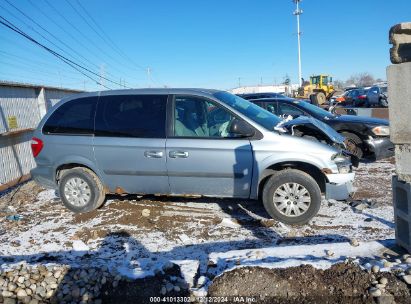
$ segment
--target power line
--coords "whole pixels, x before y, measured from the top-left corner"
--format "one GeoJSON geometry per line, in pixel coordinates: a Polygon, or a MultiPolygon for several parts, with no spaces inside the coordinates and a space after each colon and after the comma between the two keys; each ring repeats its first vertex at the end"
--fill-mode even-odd
{"type": "Polygon", "coordinates": [[[88,78],[92,80],[99,85],[100,85],[108,89],[111,89],[93,78],[82,71],[79,68],[83,69],[88,72],[99,77],[116,84],[119,85],[118,83],[104,77],[104,78],[84,67],[78,64],[58,53],[44,45],[39,42],[24,32],[16,26],[14,25],[5,18],[1,16],[0,17],[0,23],[15,32],[24,37],[45,50],[58,58],[88,78]]]}
{"type": "Polygon", "coordinates": [[[49,15],[48,15],[31,0],[27,0],[35,9],[39,11],[42,15],[48,19],[54,24],[57,26],[81,46],[87,50],[91,52],[86,46],[73,35],[57,22],[49,15]]]}
{"type": "Polygon", "coordinates": [[[65,0],[80,17],[93,31],[96,35],[100,37],[107,45],[124,59],[128,62],[131,63],[139,69],[144,71],[147,73],[147,77],[151,79],[151,72],[148,72],[152,69],[149,67],[144,67],[138,64],[118,47],[110,37],[97,22],[92,16],[85,8],[80,2],[79,0],[76,1],[78,5],[95,26],[93,26],[73,4],[69,0],[65,0]],[[101,35],[98,30],[102,33],[101,35]]]}
{"type": "Polygon", "coordinates": [[[65,66],[62,66],[50,65],[50,63],[43,61],[34,60],[30,59],[6,52],[7,51],[0,50],[0,53],[4,56],[13,58],[11,59],[14,61],[20,62],[26,65],[32,66],[37,68],[38,67],[44,68],[44,67],[60,71],[66,73],[78,76],[78,73],[74,71],[65,69],[65,66]]]}
{"type": "MultiPolygon", "coordinates": [[[[21,69],[20,68],[24,69],[24,71],[30,71],[34,73],[37,73],[50,76],[51,75],[56,75],[60,74],[60,71],[56,70],[51,72],[40,68],[38,68],[38,66],[29,65],[26,63],[24,63],[16,61],[11,63],[9,62],[4,61],[0,59],[0,63],[3,65],[6,65],[17,68],[21,69]]],[[[79,78],[78,77],[62,76],[65,78],[79,80],[79,78]]]]}
{"type": "Polygon", "coordinates": [[[76,0],[78,4],[86,14],[92,21],[101,32],[107,39],[112,45],[114,48],[118,50],[118,52],[122,57],[131,62],[137,67],[140,69],[145,70],[146,70],[146,68],[134,62],[132,58],[131,58],[118,47],[110,37],[103,29],[88,12],[85,8],[80,2],[79,0],[76,0]]]}
{"type": "MultiPolygon", "coordinates": [[[[105,60],[100,57],[96,54],[103,54],[112,60],[118,62],[115,58],[110,55],[100,48],[97,47],[96,43],[92,43],[90,37],[88,37],[73,24],[73,22],[69,22],[66,17],[55,8],[48,0],[44,0],[47,4],[56,13],[68,24],[73,28],[89,43],[98,51],[98,53],[94,52],[75,36],[62,25],[57,22],[50,16],[45,13],[43,9],[39,8],[32,0],[26,0],[34,7],[53,23],[66,33],[74,41],[88,51],[92,55],[97,57],[103,61],[105,60]]],[[[114,66],[116,65],[110,65],[111,68],[117,71],[122,74],[124,72],[114,66]]],[[[115,77],[112,73],[107,73],[113,77],[115,77]]]]}
{"type": "MultiPolygon", "coordinates": [[[[82,62],[83,65],[88,65],[86,64],[89,63],[94,66],[98,68],[98,66],[93,63],[75,50],[70,46],[63,41],[52,33],[46,29],[32,18],[25,13],[13,4],[8,0],[3,0],[5,1],[16,10],[45,32],[49,34],[52,37],[74,53],[81,58],[87,62],[87,63],[86,63],[82,62]]],[[[40,34],[42,37],[46,39],[43,35],[40,34]]],[[[47,39],[49,42],[51,41],[47,39]]],[[[62,50],[61,47],[60,50],[62,50]]]]}
{"type": "Polygon", "coordinates": [[[6,11],[13,17],[24,24],[30,29],[44,39],[54,46],[62,52],[67,55],[70,56],[70,54],[52,41],[50,40],[45,36],[23,20],[19,17],[15,15],[15,14],[11,12],[6,8],[0,4],[1,9],[2,8],[6,11]]]}
{"type": "MultiPolygon", "coordinates": [[[[91,40],[90,37],[88,37],[80,30],[71,22],[58,10],[47,0],[43,0],[62,18],[62,19],[79,33],[86,41],[90,41],[91,40]]],[[[113,60],[115,60],[116,59],[109,54],[104,52],[104,50],[100,49],[97,48],[95,43],[92,43],[93,46],[101,52],[113,60]]]]}
{"type": "MultiPolygon", "coordinates": [[[[6,11],[16,19],[23,23],[33,31],[58,49],[65,54],[69,56],[71,56],[71,54],[66,51],[49,39],[39,32],[29,24],[11,12],[6,8],[0,4],[0,7],[4,9],[6,11]]],[[[61,55],[61,56],[74,63],[75,62],[71,60],[61,55]]],[[[91,72],[90,70],[83,67],[82,68],[91,72]]],[[[80,72],[77,68],[74,69],[80,72]]],[[[1,17],[2,19],[6,20],[5,18],[1,17]]],[[[11,22],[7,20],[10,24],[12,24],[11,22]]],[[[84,64],[81,60],[80,62],[84,65],[84,64]]],[[[123,88],[125,86],[119,85],[123,88]]],[[[19,31],[23,32],[20,28],[19,31]]],[[[110,89],[106,86],[103,87],[110,89]]],[[[17,28],[14,24],[13,26],[17,28]]],[[[25,35],[29,36],[28,34],[25,35]]],[[[76,64],[79,66],[81,65],[76,64]]],[[[94,79],[91,80],[95,81],[94,79]]],[[[115,83],[117,82],[112,82],[115,83]]]]}

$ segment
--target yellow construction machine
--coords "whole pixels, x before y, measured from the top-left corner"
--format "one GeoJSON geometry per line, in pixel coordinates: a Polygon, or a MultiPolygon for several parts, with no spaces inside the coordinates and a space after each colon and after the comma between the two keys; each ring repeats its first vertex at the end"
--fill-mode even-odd
{"type": "Polygon", "coordinates": [[[310,76],[310,80],[309,83],[304,84],[298,89],[298,93],[296,97],[299,98],[309,99],[315,104],[321,105],[331,98],[335,92],[334,87],[332,83],[332,77],[329,75],[324,75],[320,75],[310,76]]]}

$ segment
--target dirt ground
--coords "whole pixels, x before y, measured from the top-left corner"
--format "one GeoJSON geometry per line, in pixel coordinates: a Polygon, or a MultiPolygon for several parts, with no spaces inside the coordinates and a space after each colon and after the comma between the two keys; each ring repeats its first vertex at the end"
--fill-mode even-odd
{"type": "Polygon", "coordinates": [[[236,298],[252,299],[256,302],[261,303],[336,303],[375,303],[373,297],[367,294],[373,280],[383,278],[388,278],[388,283],[382,296],[387,303],[393,299],[396,303],[410,303],[411,295],[406,283],[400,281],[391,273],[378,274],[375,278],[372,274],[362,271],[358,265],[339,263],[326,270],[320,270],[308,265],[283,269],[268,269],[257,267],[250,268],[248,267],[236,269],[225,273],[214,281],[209,289],[209,296],[218,298],[230,295],[229,301],[234,303],[236,298]]]}
{"type": "MultiPolygon", "coordinates": [[[[190,289],[198,289],[197,295],[205,295],[213,279],[218,277],[211,285],[210,294],[222,294],[232,287],[230,294],[236,294],[234,290],[246,291],[237,279],[244,276],[244,269],[227,272],[233,266],[228,263],[210,272],[210,254],[249,249],[312,245],[332,246],[344,242],[357,241],[361,243],[394,239],[394,229],[391,190],[391,177],[394,171],[393,159],[371,163],[362,163],[356,171],[355,192],[352,202],[324,200],[319,213],[309,224],[299,227],[286,226],[269,218],[261,203],[249,200],[234,199],[188,198],[145,196],[110,196],[102,208],[86,214],[74,214],[65,209],[52,190],[44,190],[33,182],[29,182],[0,195],[0,269],[24,261],[32,264],[50,262],[77,267],[100,267],[106,264],[111,271],[134,280],[139,279],[139,286],[146,286],[141,289],[130,287],[130,281],[119,282],[128,292],[111,290],[116,295],[105,300],[111,302],[128,294],[159,294],[164,280],[164,273],[158,273],[170,261],[179,267],[180,274],[190,289]],[[204,276],[206,280],[202,290],[198,280],[204,276]]],[[[271,280],[278,278],[284,281],[288,274],[295,272],[294,277],[314,275],[318,286],[326,286],[332,276],[338,277],[344,272],[340,266],[328,272],[304,266],[289,270],[271,270],[264,274],[264,270],[256,269],[250,285],[257,289],[263,286],[256,283],[259,276],[266,276],[271,280]]],[[[357,282],[359,290],[364,287],[368,275],[359,271],[354,276],[365,277],[357,282]]],[[[343,289],[348,293],[353,291],[349,285],[334,287],[343,289]]],[[[310,281],[306,280],[305,290],[312,289],[310,281]]],[[[181,291],[173,294],[188,295],[187,291],[181,291]]],[[[276,297],[274,288],[268,294],[276,297]]],[[[357,272],[347,267],[346,272],[357,272]]],[[[342,257],[333,262],[344,261],[342,257]]]]}

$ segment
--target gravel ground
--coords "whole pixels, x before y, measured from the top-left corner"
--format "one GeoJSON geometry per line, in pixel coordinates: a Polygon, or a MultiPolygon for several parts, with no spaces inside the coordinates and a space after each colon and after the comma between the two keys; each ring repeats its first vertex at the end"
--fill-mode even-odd
{"type": "MultiPolygon", "coordinates": [[[[394,170],[392,159],[373,163],[364,163],[357,169],[356,192],[352,202],[324,201],[318,216],[307,225],[300,227],[287,226],[270,219],[259,202],[245,200],[201,198],[197,199],[147,196],[111,196],[101,209],[88,213],[76,215],[66,210],[52,190],[44,190],[31,181],[0,196],[0,290],[12,292],[15,298],[20,287],[20,300],[27,303],[31,300],[66,302],[81,300],[86,303],[128,301],[139,296],[144,297],[170,295],[175,296],[206,295],[208,287],[215,276],[221,279],[221,274],[230,269],[229,265],[210,272],[209,255],[237,250],[281,246],[325,245],[345,242],[353,244],[394,238],[393,212],[391,198],[391,176],[394,170]],[[9,284],[21,277],[19,268],[23,267],[24,287],[17,284],[16,288],[10,291],[9,284]],[[35,279],[26,276],[41,267],[45,265],[48,272],[35,279]],[[75,274],[83,271],[89,274],[78,284],[75,274]],[[36,292],[39,283],[45,285],[45,295],[36,292]],[[73,286],[77,286],[75,293],[69,295],[63,291],[73,290],[73,286]],[[65,274],[55,278],[55,271],[65,274]],[[65,290],[65,282],[73,282],[65,290]]],[[[6,292],[5,299],[10,295],[6,292]]]]}

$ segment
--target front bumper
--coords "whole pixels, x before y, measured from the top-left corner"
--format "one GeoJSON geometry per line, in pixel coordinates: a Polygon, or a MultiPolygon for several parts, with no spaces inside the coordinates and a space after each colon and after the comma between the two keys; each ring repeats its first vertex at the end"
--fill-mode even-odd
{"type": "Polygon", "coordinates": [[[390,140],[388,136],[386,137],[376,137],[374,138],[370,137],[370,139],[364,141],[368,149],[372,155],[375,159],[376,160],[382,159],[394,156],[394,146],[392,142],[390,140]]]}
{"type": "Polygon", "coordinates": [[[54,180],[54,172],[51,167],[43,166],[38,166],[36,167],[30,171],[31,176],[35,182],[46,188],[53,189],[57,189],[57,185],[54,180]]]}
{"type": "Polygon", "coordinates": [[[325,174],[328,180],[325,191],[326,193],[325,198],[327,199],[344,200],[348,199],[350,195],[353,191],[353,186],[352,184],[354,179],[355,173],[337,173],[335,174],[325,174]]]}

